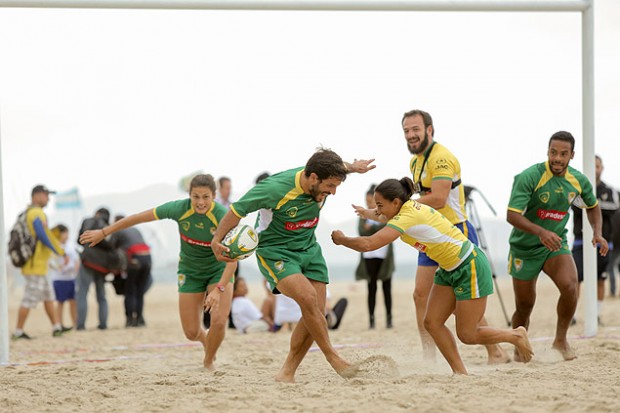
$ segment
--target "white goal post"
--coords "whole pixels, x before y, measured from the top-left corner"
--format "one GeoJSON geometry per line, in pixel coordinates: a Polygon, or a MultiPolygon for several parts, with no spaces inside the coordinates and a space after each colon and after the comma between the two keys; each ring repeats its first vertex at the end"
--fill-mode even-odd
{"type": "MultiPolygon", "coordinates": [[[[594,25],[593,0],[554,0],[541,1],[497,0],[493,1],[463,0],[32,0],[31,0],[0,0],[0,13],[2,8],[58,8],[103,9],[170,9],[253,10],[322,11],[395,11],[409,12],[413,11],[454,12],[581,12],[582,58],[582,116],[583,172],[591,182],[595,182],[594,163],[594,25]]],[[[10,332],[8,314],[7,259],[4,214],[0,215],[0,365],[7,365],[9,361],[9,338],[10,332]]],[[[591,269],[584,272],[585,325],[583,334],[588,337],[597,335],[596,258],[596,249],[585,247],[588,243],[584,243],[584,269],[591,269]]],[[[2,180],[1,147],[0,135],[0,211],[4,211],[2,180]]],[[[583,239],[592,239],[592,228],[588,225],[583,225],[583,239]]]]}

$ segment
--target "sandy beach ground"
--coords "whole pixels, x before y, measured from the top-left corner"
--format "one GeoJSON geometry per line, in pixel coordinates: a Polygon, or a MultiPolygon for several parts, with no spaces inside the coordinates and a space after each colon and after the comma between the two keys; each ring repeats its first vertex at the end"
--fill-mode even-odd
{"type": "MultiPolygon", "coordinates": [[[[577,314],[579,322],[568,331],[579,358],[566,363],[550,346],[555,327],[557,290],[544,275],[538,282],[538,300],[529,330],[536,357],[528,364],[514,363],[488,366],[484,347],[458,344],[470,376],[452,376],[449,367],[439,354],[435,363],[423,362],[411,298],[413,280],[394,280],[394,328],[387,331],[380,289],[376,314],[377,330],[368,330],[365,283],[339,282],[330,286],[334,298],[348,297],[349,305],[340,329],[331,332],[331,338],[343,356],[354,362],[362,362],[360,376],[346,380],[335,374],[319,351],[313,347],[299,369],[296,384],[278,384],[272,379],[287,355],[290,333],[242,335],[230,329],[218,354],[216,373],[202,369],[203,348],[185,339],[178,318],[176,289],[174,285],[155,285],[146,297],[146,329],[125,329],[122,297],[114,295],[112,287],[108,285],[110,311],[109,330],[96,330],[96,304],[91,290],[87,331],[68,333],[58,339],[51,336],[51,328],[41,306],[32,312],[25,329],[35,339],[11,342],[10,366],[0,367],[0,412],[55,412],[59,411],[152,412],[363,412],[367,411],[394,412],[428,411],[435,412],[550,412],[620,412],[620,298],[606,298],[602,315],[603,325],[596,338],[583,338],[583,310],[581,302],[577,314]]],[[[489,300],[486,317],[493,326],[507,327],[496,293],[489,300]]],[[[500,291],[510,315],[514,307],[510,279],[500,279],[500,291]]],[[[22,287],[10,292],[10,328],[14,328],[22,287]]],[[[258,306],[264,294],[257,282],[250,280],[250,296],[258,306]]],[[[503,345],[512,354],[513,346],[503,345]]]]}

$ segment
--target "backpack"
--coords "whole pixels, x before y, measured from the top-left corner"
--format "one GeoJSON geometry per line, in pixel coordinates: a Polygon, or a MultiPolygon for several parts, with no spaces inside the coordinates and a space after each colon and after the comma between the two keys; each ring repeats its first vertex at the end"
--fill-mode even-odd
{"type": "Polygon", "coordinates": [[[37,241],[35,236],[33,237],[28,227],[27,220],[28,209],[19,215],[10,232],[8,247],[9,256],[13,265],[20,268],[24,266],[27,261],[31,258],[34,253],[37,241]]]}

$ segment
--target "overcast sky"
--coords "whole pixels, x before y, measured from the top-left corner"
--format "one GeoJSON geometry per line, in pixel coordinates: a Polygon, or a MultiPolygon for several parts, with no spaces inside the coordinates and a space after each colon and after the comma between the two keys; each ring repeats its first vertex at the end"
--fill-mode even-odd
{"type": "MultiPolygon", "coordinates": [[[[503,216],[514,175],[532,164],[546,160],[547,139],[557,130],[568,130],[581,140],[581,46],[579,13],[265,12],[0,9],[0,123],[6,226],[28,202],[32,186],[41,182],[58,191],[78,186],[83,196],[133,191],[157,182],[176,185],[181,177],[197,170],[231,177],[237,196],[247,190],[261,171],[275,172],[302,165],[320,144],[333,149],[347,159],[376,157],[377,170],[362,176],[351,176],[324,210],[323,217],[332,223],[352,216],[350,202],[361,203],[368,185],[386,178],[407,176],[409,156],[399,123],[403,112],[417,107],[432,113],[438,142],[445,144],[461,161],[464,183],[477,186],[503,216]]],[[[620,138],[617,125],[620,113],[620,1],[596,0],[596,151],[604,157],[604,179],[620,188],[620,138]]],[[[582,167],[582,145],[578,143],[573,167],[582,167]]]]}

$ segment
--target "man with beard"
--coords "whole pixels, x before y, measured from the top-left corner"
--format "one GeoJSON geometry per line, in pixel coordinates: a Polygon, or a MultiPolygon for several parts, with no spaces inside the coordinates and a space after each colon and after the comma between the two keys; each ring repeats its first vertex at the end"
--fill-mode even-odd
{"type": "MultiPolygon", "coordinates": [[[[461,230],[468,239],[477,245],[478,238],[474,227],[466,218],[464,187],[461,183],[461,168],[458,159],[444,146],[434,140],[434,128],[432,118],[429,113],[421,110],[412,110],[405,113],[401,121],[406,142],[409,150],[413,156],[410,163],[410,168],[414,185],[414,193],[420,194],[417,202],[430,206],[442,214],[454,225],[461,230]]],[[[435,359],[436,347],[434,341],[424,326],[424,321],[428,299],[437,269],[439,268],[438,263],[428,257],[424,252],[419,251],[418,262],[413,297],[416,309],[416,319],[423,346],[424,358],[435,359]]],[[[509,356],[498,344],[486,346],[489,364],[504,363],[509,361],[509,356]]],[[[479,325],[484,326],[488,325],[484,317],[479,325]]]]}
{"type": "MultiPolygon", "coordinates": [[[[550,277],[560,292],[557,308],[558,319],[555,336],[552,347],[560,352],[566,361],[577,357],[567,341],[567,331],[577,305],[577,271],[566,237],[567,231],[568,211],[571,205],[585,207],[588,220],[593,229],[592,246],[599,246],[599,252],[604,257],[608,251],[608,245],[602,234],[602,217],[601,210],[591,184],[582,173],[568,165],[574,154],[574,137],[568,132],[560,131],[551,136],[548,146],[548,161],[534,165],[515,176],[507,213],[507,221],[514,227],[510,236],[509,272],[513,279],[516,309],[512,319],[512,328],[520,326],[529,327],[530,315],[536,300],[536,281],[541,270],[550,277]]],[[[516,352],[515,361],[522,361],[516,352]]]]}
{"type": "Polygon", "coordinates": [[[333,151],[321,148],[309,159],[304,167],[300,167],[272,175],[261,181],[237,201],[232,204],[214,234],[211,246],[217,259],[223,261],[233,261],[224,255],[229,249],[221,243],[225,235],[249,213],[262,209],[272,210],[271,221],[261,232],[259,244],[256,253],[259,268],[275,294],[283,293],[297,302],[301,309],[302,315],[291,336],[290,350],[287,359],[276,377],[277,382],[294,382],[295,373],[314,340],[338,375],[348,377],[354,373],[350,363],[339,355],[330,342],[325,315],[326,286],[329,282],[327,268],[320,246],[316,241],[315,232],[321,210],[328,196],[336,193],[337,188],[350,172],[364,173],[374,168],[373,160],[355,160],[352,164],[346,163],[333,151]]]}

